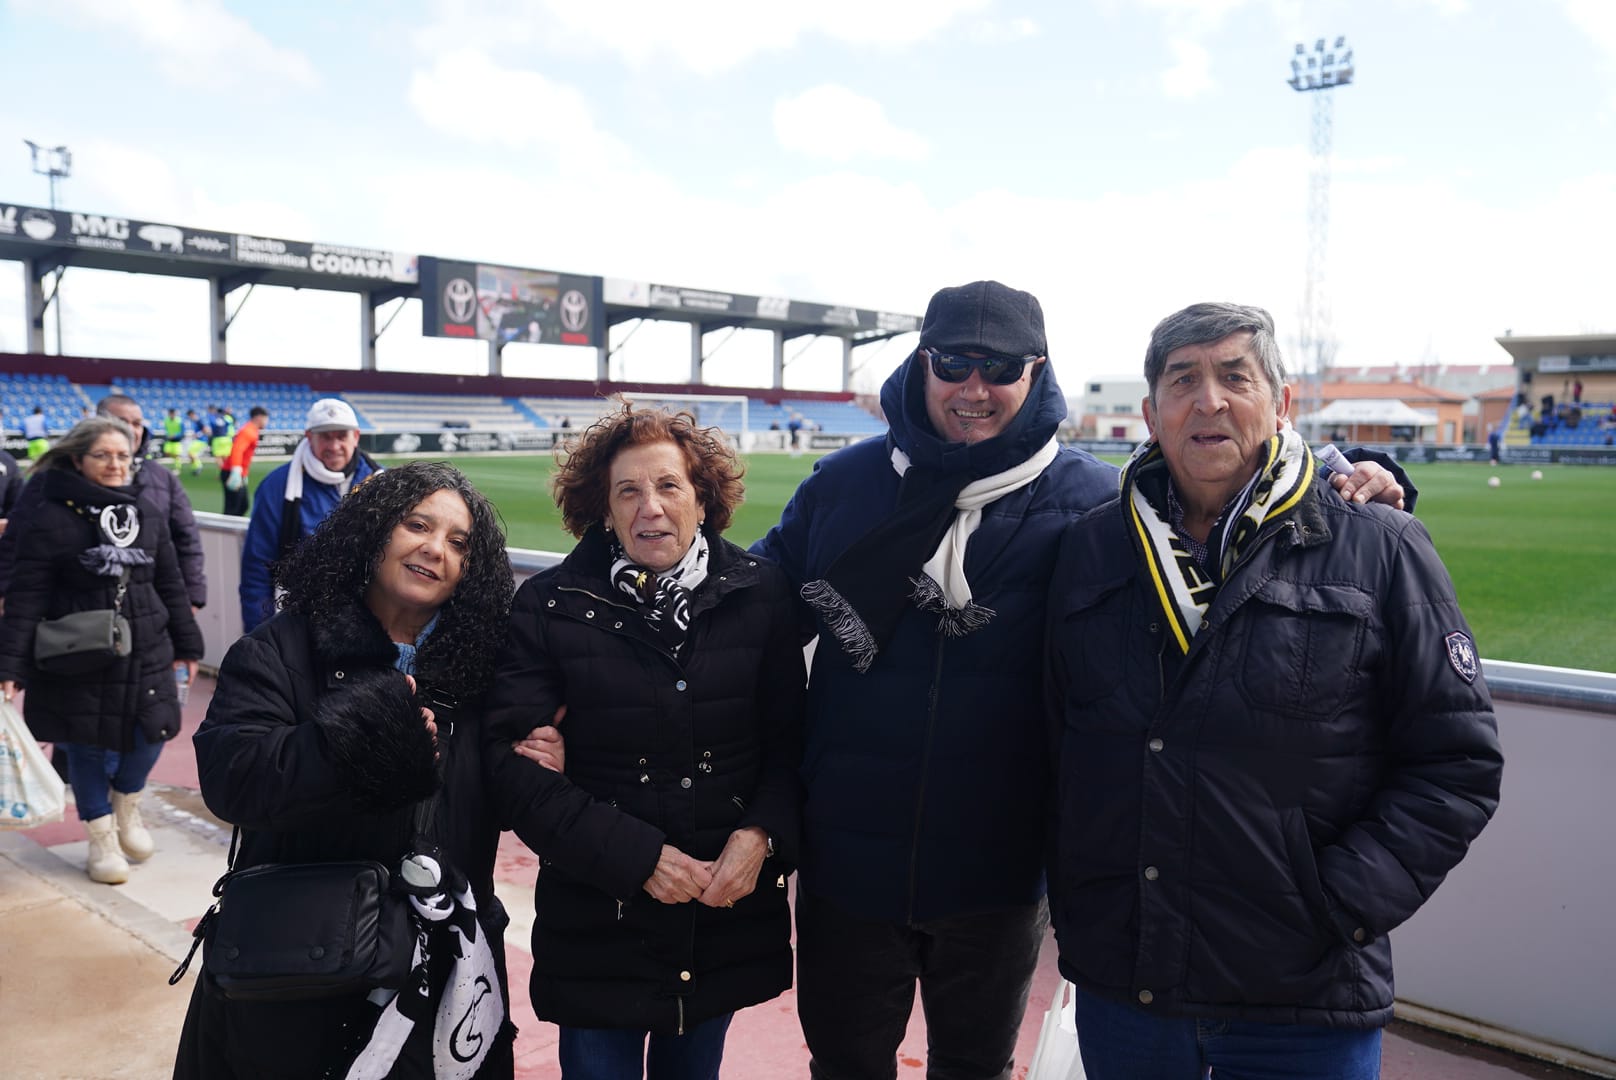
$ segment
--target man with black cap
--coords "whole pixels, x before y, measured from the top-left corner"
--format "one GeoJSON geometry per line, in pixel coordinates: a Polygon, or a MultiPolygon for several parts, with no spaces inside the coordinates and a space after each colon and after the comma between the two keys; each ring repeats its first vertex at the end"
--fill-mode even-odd
{"type": "MultiPolygon", "coordinates": [[[[1007,1078],[1048,916],[1043,873],[1051,782],[1041,686],[1046,594],[1061,532],[1076,516],[1116,496],[1118,470],[1054,438],[1068,408],[1048,358],[1042,309],[1036,297],[992,280],[936,292],[928,305],[917,348],[882,386],[881,402],[890,430],[821,459],[755,552],[778,562],[801,590],[821,639],[814,654],[805,737],[805,806],[797,908],[798,1009],[817,1078],[892,1077],[919,983],[928,1032],[929,1078],[1007,1078]]],[[[1352,478],[1355,490],[1396,489],[1384,472],[1379,480],[1352,478]]]]}
{"type": "Polygon", "coordinates": [[[291,461],[270,472],[258,487],[243,548],[239,590],[244,634],[275,613],[275,600],[270,567],[313,532],[349,491],[381,468],[359,448],[359,423],[352,406],[337,397],[316,400],[307,414],[304,438],[297,444],[291,461]]]}

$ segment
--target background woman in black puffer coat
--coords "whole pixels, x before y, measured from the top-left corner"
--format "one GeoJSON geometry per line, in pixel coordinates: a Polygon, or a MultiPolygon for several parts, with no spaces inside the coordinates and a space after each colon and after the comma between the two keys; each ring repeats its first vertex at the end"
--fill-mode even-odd
{"type": "Polygon", "coordinates": [[[499,826],[484,786],[479,705],[505,625],[514,583],[502,532],[489,502],[456,470],[444,464],[419,462],[375,474],[353,490],[276,571],[284,593],[281,611],[235,644],[226,656],[206,720],[195,736],[201,791],[210,810],[242,829],[236,870],[261,864],[373,860],[394,871],[417,844],[415,805],[433,796],[421,838],[436,846],[438,860],[463,875],[474,903],[475,927],[487,942],[495,993],[467,1000],[465,1011],[441,1010],[456,956],[475,956],[477,941],[445,922],[416,924],[428,933],[428,1001],[379,1006],[374,993],[274,1003],[226,1000],[205,970],[199,974],[178,1051],[175,1076],[200,1078],[345,1076],[358,1054],[373,1055],[379,1015],[389,1010],[418,1015],[395,1058],[357,1070],[361,1075],[510,1077],[513,1063],[502,933],[508,921],[492,890],[499,826]]]}
{"type": "Polygon", "coordinates": [[[9,525],[15,533],[16,555],[0,626],[0,690],[9,701],[18,683],[27,680],[24,715],[35,736],[64,746],[77,809],[89,837],[87,872],[94,881],[118,885],[128,879],[129,863],[150,857],[155,846],[139,815],[139,799],[164,743],[181,730],[173,665],[177,656],[192,679],[204,649],[164,515],[154,512],[130,484],[134,438],[132,430],[118,418],[97,417],[80,422],[37,462],[29,485],[39,485],[43,499],[36,511],[9,525]],[[33,661],[35,632],[39,621],[115,605],[130,623],[131,653],[87,673],[67,675],[39,672],[33,661]]]}
{"type": "Polygon", "coordinates": [[[554,483],[566,525],[581,541],[562,564],[527,581],[519,591],[486,715],[493,785],[514,831],[541,856],[533,937],[532,1003],[538,1016],[561,1024],[559,1060],[567,1080],[716,1077],[733,1010],[770,999],[789,987],[793,970],[785,879],[797,847],[804,669],[790,588],[777,568],[720,538],[742,496],[738,462],[718,431],[696,429],[690,416],[625,408],[588,429],[562,466],[554,483]],[[566,774],[549,771],[502,747],[565,706],[566,774]]]}

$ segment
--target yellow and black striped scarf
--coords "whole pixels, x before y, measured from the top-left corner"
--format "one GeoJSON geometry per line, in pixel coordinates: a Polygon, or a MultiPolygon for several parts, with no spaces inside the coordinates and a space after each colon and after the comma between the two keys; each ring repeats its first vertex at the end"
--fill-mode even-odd
{"type": "Polygon", "coordinates": [[[1170,523],[1166,497],[1167,462],[1154,439],[1140,445],[1123,469],[1121,485],[1129,533],[1179,650],[1186,653],[1218,588],[1265,527],[1291,514],[1313,482],[1316,463],[1303,437],[1288,428],[1268,439],[1253,477],[1229,505],[1207,538],[1210,566],[1204,569],[1170,523]],[[1159,473],[1161,482],[1150,482],[1159,473]]]}

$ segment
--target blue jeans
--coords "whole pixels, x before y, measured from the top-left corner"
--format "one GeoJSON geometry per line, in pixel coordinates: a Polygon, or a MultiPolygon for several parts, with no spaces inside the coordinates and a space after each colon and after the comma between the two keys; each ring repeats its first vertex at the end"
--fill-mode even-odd
{"type": "Polygon", "coordinates": [[[637,1030],[560,1027],[558,1057],[564,1080],[626,1080],[643,1076],[650,1080],[717,1080],[727,1032],[733,1014],[724,1014],[691,1027],[678,1037],[637,1030]]]}
{"type": "Polygon", "coordinates": [[[74,792],[78,817],[85,822],[112,813],[109,788],[127,795],[142,790],[161,752],[163,743],[148,743],[141,726],[136,724],[133,749],[122,753],[91,745],[68,743],[60,743],[68,760],[69,780],[74,792]]]}
{"type": "Polygon", "coordinates": [[[1134,1005],[1098,997],[1078,989],[1075,1015],[1083,1064],[1089,1080],[1202,1080],[1210,1074],[1214,1080],[1375,1080],[1380,1076],[1381,1029],[1346,1029],[1234,1020],[1213,1020],[1156,1015],[1134,1005]]]}

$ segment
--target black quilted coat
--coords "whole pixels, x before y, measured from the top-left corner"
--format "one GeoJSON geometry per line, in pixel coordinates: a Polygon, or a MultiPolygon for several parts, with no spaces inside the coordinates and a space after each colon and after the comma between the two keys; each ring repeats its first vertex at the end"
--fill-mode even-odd
{"type": "Polygon", "coordinates": [[[790,987],[792,969],[785,877],[794,861],[798,835],[800,739],[805,670],[788,585],[776,566],[712,536],[709,577],[693,592],[690,634],[678,660],[669,654],[644,621],[641,607],[607,585],[610,561],[603,532],[597,526],[562,564],[526,581],[515,597],[509,638],[487,707],[491,780],[515,832],[541,856],[533,937],[532,1002],[538,1017],[574,1027],[639,1029],[674,1034],[702,1021],[774,997],[790,987]],[[703,861],[717,858],[732,830],[758,825],[775,839],[777,854],[764,862],[755,891],[730,909],[661,904],[643,889],[666,842],[703,861]],[[553,773],[511,753],[505,744],[548,720],[565,703],[566,776],[553,773]]]}
{"type": "Polygon", "coordinates": [[[1380,1027],[1392,1017],[1393,986],[1389,932],[1414,913],[1460,859],[1498,805],[1502,758],[1489,696],[1451,582],[1420,522],[1383,506],[1350,504],[1315,483],[1290,519],[1268,525],[1220,587],[1183,657],[1130,542],[1123,506],[1115,500],[1080,519],[1065,535],[1052,583],[1047,637],[1058,758],[1059,814],[1049,893],[1064,975],[1092,992],[1130,1002],[1155,1014],[1353,1028],[1380,1027]]]}
{"type": "Polygon", "coordinates": [[[34,511],[14,522],[16,558],[0,623],[0,678],[27,682],[24,711],[30,728],[40,740],[71,742],[122,751],[132,748],[136,722],[152,743],[172,738],[181,728],[172,664],[175,659],[199,659],[204,651],[164,515],[155,513],[134,487],[108,488],[95,484],[71,468],[49,470],[28,485],[39,486],[43,499],[34,511]],[[133,506],[140,526],[129,547],[149,552],[152,562],[133,567],[120,609],[131,624],[132,654],[86,675],[52,676],[33,669],[33,640],[38,622],[78,611],[113,607],[119,578],[99,575],[81,565],[80,554],[109,540],[98,523],[101,507],[133,506]]]}
{"type": "MultiPolygon", "coordinates": [[[[315,619],[281,612],[231,646],[206,718],[194,737],[202,795],[211,812],[242,829],[237,869],[269,862],[375,860],[394,870],[413,844],[415,803],[441,788],[429,829],[444,856],[468,878],[499,972],[502,994],[509,1002],[503,947],[506,914],[493,893],[493,869],[500,829],[482,782],[482,741],[474,688],[448,682],[452,659],[438,652],[430,636],[415,658],[421,700],[411,699],[404,676],[393,667],[398,653],[367,608],[343,604],[315,619]],[[442,758],[438,766],[418,708],[423,703],[434,709],[442,758]]],[[[362,997],[268,1004],[224,1001],[211,993],[206,974],[199,974],[179,1049],[175,1077],[219,1078],[316,1076],[356,1048],[345,1042],[344,1024],[368,1031],[372,1017],[362,997]]],[[[406,1045],[394,1076],[430,1075],[430,1016],[406,1045]]],[[[513,1030],[509,1023],[478,1077],[509,1076],[513,1030]]]]}

